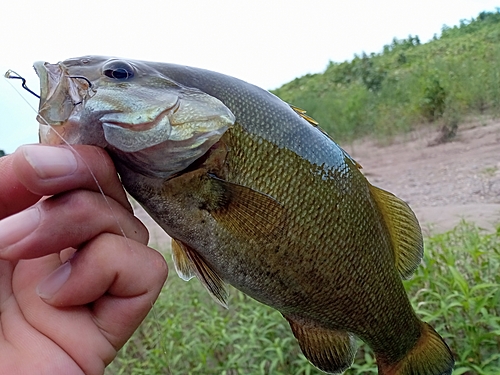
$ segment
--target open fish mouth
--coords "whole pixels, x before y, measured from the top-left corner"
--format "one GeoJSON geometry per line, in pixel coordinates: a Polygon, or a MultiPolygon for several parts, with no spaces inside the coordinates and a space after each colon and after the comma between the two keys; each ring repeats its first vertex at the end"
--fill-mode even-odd
{"type": "Polygon", "coordinates": [[[35,70],[40,79],[40,94],[39,115],[42,119],[41,124],[46,122],[54,126],[61,125],[68,120],[73,113],[78,110],[78,106],[84,103],[91,95],[91,85],[89,81],[83,77],[70,75],[65,67],[60,64],[51,64],[40,61],[34,63],[35,70]]]}
{"type": "Polygon", "coordinates": [[[78,143],[78,126],[70,119],[77,118],[84,107],[85,102],[95,93],[89,80],[84,77],[78,76],[71,76],[66,68],[61,64],[51,64],[41,61],[33,63],[35,70],[40,80],[40,99],[37,120],[39,123],[39,135],[41,143],[52,144],[61,144],[66,142],[73,143],[78,143]]]}

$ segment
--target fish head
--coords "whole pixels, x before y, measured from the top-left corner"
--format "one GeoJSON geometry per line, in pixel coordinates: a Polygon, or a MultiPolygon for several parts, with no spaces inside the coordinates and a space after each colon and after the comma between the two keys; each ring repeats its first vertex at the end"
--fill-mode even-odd
{"type": "Polygon", "coordinates": [[[67,59],[56,64],[37,62],[33,65],[40,79],[41,88],[38,121],[40,125],[40,142],[47,144],[88,144],[106,148],[123,162],[129,164],[137,171],[155,177],[167,177],[185,168],[202,155],[219,140],[226,130],[234,124],[235,116],[221,101],[197,89],[180,85],[158,70],[155,65],[147,62],[97,56],[67,59]]]}

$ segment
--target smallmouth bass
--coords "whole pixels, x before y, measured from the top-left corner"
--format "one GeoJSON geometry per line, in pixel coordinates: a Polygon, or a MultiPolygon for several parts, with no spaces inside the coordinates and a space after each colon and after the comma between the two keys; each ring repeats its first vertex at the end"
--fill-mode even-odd
{"type": "Polygon", "coordinates": [[[176,272],[186,281],[196,276],[219,304],[227,305],[226,284],[230,284],[259,301],[280,311],[287,320],[305,356],[316,366],[327,373],[339,374],[351,365],[356,351],[355,336],[362,338],[375,352],[380,375],[426,375],[451,374],[454,362],[451,351],[434,329],[415,316],[400,278],[409,278],[420,263],[423,252],[422,235],[416,218],[408,205],[393,195],[370,184],[359,170],[359,165],[327,135],[302,110],[288,105],[272,94],[248,83],[214,72],[183,66],[87,55],[55,64],[36,62],[35,67],[41,82],[39,117],[41,143],[61,144],[59,133],[71,144],[89,144],[105,148],[113,159],[125,188],[172,238],[172,250],[176,272]]]}

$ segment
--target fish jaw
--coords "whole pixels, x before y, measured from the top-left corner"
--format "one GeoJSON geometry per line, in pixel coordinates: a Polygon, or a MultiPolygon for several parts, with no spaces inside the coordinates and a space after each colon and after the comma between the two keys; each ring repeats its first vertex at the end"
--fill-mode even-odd
{"type": "Polygon", "coordinates": [[[235,122],[236,118],[222,102],[211,96],[189,88],[183,88],[173,91],[168,90],[159,92],[154,87],[148,88],[142,87],[140,92],[130,93],[135,87],[127,88],[100,88],[87,106],[90,113],[105,113],[100,119],[108,148],[122,162],[128,165],[132,165],[134,170],[149,177],[166,178],[184,169],[207,152],[235,122]],[[116,102],[120,103],[120,111],[106,112],[116,107],[116,102]],[[149,112],[143,109],[149,107],[149,112]]]}
{"type": "Polygon", "coordinates": [[[111,146],[123,152],[130,153],[146,150],[155,146],[167,146],[167,142],[183,144],[183,148],[194,149],[199,147],[201,142],[216,138],[207,148],[217,141],[228,128],[234,124],[235,118],[229,109],[218,100],[206,94],[185,88],[173,91],[159,91],[155,88],[142,87],[140,92],[130,93],[136,88],[132,86],[127,88],[106,87],[99,89],[94,98],[88,103],[87,108],[94,113],[105,113],[100,119],[106,140],[111,146]]]}

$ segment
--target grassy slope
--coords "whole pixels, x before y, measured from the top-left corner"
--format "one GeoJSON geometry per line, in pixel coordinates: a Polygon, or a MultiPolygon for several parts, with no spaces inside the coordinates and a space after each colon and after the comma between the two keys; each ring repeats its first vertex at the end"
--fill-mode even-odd
{"type": "Polygon", "coordinates": [[[500,20],[500,13],[482,13],[476,18],[451,28],[444,27],[441,36],[425,44],[420,44],[419,38],[410,36],[407,40],[395,40],[380,53],[355,57],[351,62],[331,63],[324,73],[304,76],[296,79],[273,92],[284,100],[307,110],[309,115],[319,121],[320,125],[338,141],[348,141],[358,137],[368,135],[385,138],[391,135],[407,131],[424,122],[452,125],[460,122],[465,116],[486,113],[496,116],[500,113],[500,20]]]}

